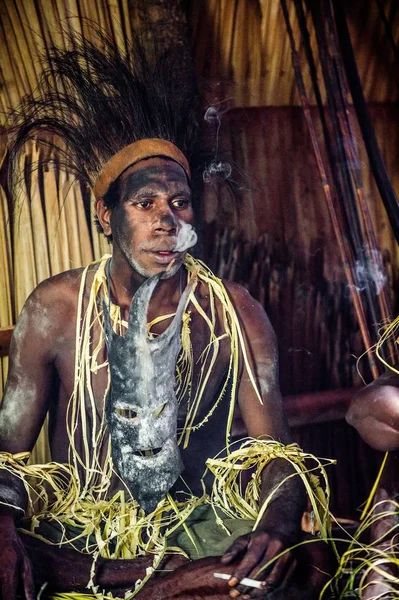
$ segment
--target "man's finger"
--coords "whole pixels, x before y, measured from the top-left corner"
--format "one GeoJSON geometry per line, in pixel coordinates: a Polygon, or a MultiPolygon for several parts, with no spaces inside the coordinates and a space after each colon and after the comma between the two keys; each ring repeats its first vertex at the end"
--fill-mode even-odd
{"type": "MultiPolygon", "coordinates": [[[[283,568],[284,573],[277,583],[274,579],[268,579],[262,589],[251,588],[242,586],[237,586],[236,590],[240,592],[239,600],[254,600],[262,598],[264,599],[268,597],[268,593],[272,594],[277,588],[281,589],[288,583],[294,572],[297,564],[295,559],[288,559],[283,568]]],[[[252,574],[250,578],[254,578],[252,574]]],[[[270,577],[273,576],[271,572],[270,577]]]]}
{"type": "MultiPolygon", "coordinates": [[[[252,564],[252,570],[245,576],[259,581],[263,580],[266,584],[266,589],[259,590],[255,588],[251,588],[241,585],[237,585],[235,589],[242,599],[265,597],[265,591],[269,590],[270,592],[280,585],[285,574],[289,568],[292,558],[290,552],[284,555],[275,561],[266,569],[262,570],[262,566],[265,565],[281,552],[283,546],[281,540],[273,539],[265,549],[263,554],[252,552],[252,557],[256,560],[256,564],[252,564]]],[[[238,568],[245,568],[245,561],[246,557],[240,564],[238,568]]],[[[242,572],[238,572],[240,582],[243,579],[242,572]]],[[[254,549],[258,546],[254,544],[254,549]]],[[[234,573],[236,575],[237,569],[234,573]]]]}
{"type": "MultiPolygon", "coordinates": [[[[270,589],[279,587],[282,583],[287,573],[290,568],[291,563],[293,562],[293,558],[290,552],[283,555],[271,565],[270,570],[266,577],[261,577],[265,581],[265,585],[270,589]]],[[[270,560],[267,556],[268,560],[270,560]]]]}
{"type": "MultiPolygon", "coordinates": [[[[266,557],[270,549],[268,544],[269,536],[266,534],[251,539],[246,552],[243,558],[234,570],[232,574],[232,578],[229,582],[229,585],[235,585],[245,577],[249,576],[261,564],[265,562],[264,557],[266,557]],[[236,583],[231,582],[234,579],[236,583]]],[[[272,555],[277,553],[272,551],[271,554],[272,555]]],[[[272,539],[271,545],[274,546],[272,539]]]]}
{"type": "Polygon", "coordinates": [[[271,572],[265,579],[265,585],[264,589],[270,591],[274,590],[279,587],[286,585],[295,570],[296,566],[296,561],[289,552],[280,558],[276,562],[271,572]]]}
{"type": "Polygon", "coordinates": [[[291,579],[297,567],[297,561],[295,558],[291,558],[293,559],[288,563],[288,567],[284,576],[280,584],[280,586],[286,586],[289,582],[291,579]]]}
{"type": "Polygon", "coordinates": [[[222,556],[221,560],[222,564],[228,564],[232,562],[241,554],[245,551],[249,543],[249,539],[243,536],[235,541],[226,553],[222,556]]]}

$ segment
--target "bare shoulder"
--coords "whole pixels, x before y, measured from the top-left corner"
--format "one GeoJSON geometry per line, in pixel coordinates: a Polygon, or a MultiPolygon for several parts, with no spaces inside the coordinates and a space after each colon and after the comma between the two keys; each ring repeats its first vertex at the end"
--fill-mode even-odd
{"type": "Polygon", "coordinates": [[[42,311],[45,316],[48,312],[62,314],[75,301],[78,296],[83,270],[84,268],[67,271],[59,274],[43,281],[35,288],[26,301],[23,311],[34,312],[42,311]]]}
{"type": "Polygon", "coordinates": [[[234,306],[238,312],[245,312],[249,311],[251,312],[255,311],[261,313],[266,314],[258,301],[257,301],[251,296],[246,288],[239,284],[228,280],[223,280],[223,284],[228,292],[234,306]]]}
{"type": "Polygon", "coordinates": [[[251,333],[251,337],[260,335],[267,341],[274,345],[276,342],[275,332],[265,311],[261,304],[251,296],[246,288],[234,282],[222,280],[235,309],[246,331],[251,333]]]}
{"type": "Polygon", "coordinates": [[[73,321],[76,314],[78,297],[84,269],[80,268],[59,274],[41,282],[33,291],[28,298],[18,318],[13,337],[15,342],[32,338],[38,343],[57,338],[58,333],[65,330],[73,321]]]}

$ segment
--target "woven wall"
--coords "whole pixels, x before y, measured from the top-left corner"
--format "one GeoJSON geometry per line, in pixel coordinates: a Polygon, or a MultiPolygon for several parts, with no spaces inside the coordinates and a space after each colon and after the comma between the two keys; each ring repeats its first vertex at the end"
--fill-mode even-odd
{"type": "MultiPolygon", "coordinates": [[[[291,61],[291,54],[279,0],[191,0],[187,3],[198,74],[213,86],[213,98],[228,99],[232,106],[299,105],[299,101],[291,61]]],[[[0,4],[0,39],[1,63],[0,112],[17,104],[22,95],[35,89],[41,69],[41,55],[50,41],[65,46],[67,32],[72,28],[91,38],[90,21],[102,26],[122,48],[131,37],[131,33],[138,21],[135,6],[149,4],[153,13],[167,5],[181,6],[182,0],[166,0],[158,3],[140,0],[120,0],[116,3],[105,0],[3,0],[0,4]]],[[[368,102],[395,102],[399,97],[396,57],[391,52],[376,0],[354,0],[347,4],[350,28],[361,77],[368,102]]],[[[386,15],[391,19],[395,41],[399,39],[399,12],[396,0],[383,0],[386,15]]],[[[293,4],[289,3],[295,37],[299,39],[293,4]]],[[[314,32],[310,26],[312,42],[314,46],[314,32]]],[[[174,21],[167,26],[174,31],[174,21]]],[[[305,84],[310,82],[305,71],[305,84]]]]}
{"type": "MultiPolygon", "coordinates": [[[[198,72],[212,83],[211,101],[222,100],[219,108],[277,106],[264,108],[244,108],[228,111],[223,115],[219,143],[230,150],[234,159],[251,176],[241,191],[242,212],[235,216],[224,194],[209,187],[204,189],[203,253],[218,273],[245,284],[266,308],[277,331],[280,345],[282,387],[285,394],[350,386],[359,383],[355,359],[363,350],[331,226],[301,109],[291,106],[298,104],[288,45],[278,1],[270,0],[192,0],[190,16],[198,72]]],[[[93,228],[92,209],[84,210],[83,198],[91,202],[89,195],[64,172],[39,170],[29,179],[22,178],[17,205],[13,205],[6,183],[5,138],[0,143],[0,327],[14,323],[29,292],[44,278],[99,257],[109,247],[93,228]]],[[[0,9],[0,35],[1,69],[0,110],[15,106],[23,94],[35,88],[41,67],[39,55],[49,41],[66,42],[59,23],[88,33],[86,16],[103,26],[122,47],[131,36],[132,20],[127,0],[112,4],[104,0],[89,2],[65,1],[3,0],[0,9]]],[[[395,102],[398,98],[396,68],[384,42],[383,33],[374,8],[360,12],[354,2],[350,26],[368,101],[385,102],[370,108],[382,152],[395,188],[399,194],[399,115],[395,102]]],[[[357,134],[363,168],[362,173],[366,196],[384,256],[393,296],[398,280],[398,252],[357,134]]],[[[304,436],[297,432],[306,449],[324,454],[326,437],[329,455],[338,453],[341,446],[352,460],[345,476],[355,477],[358,442],[342,423],[311,430],[304,436]]],[[[32,145],[21,159],[21,171],[40,151],[32,145]]],[[[349,513],[358,499],[356,493],[344,509],[349,513]]],[[[0,373],[1,387],[8,367],[4,359],[0,373]]],[[[365,461],[357,475],[370,474],[365,461]]],[[[46,450],[41,440],[38,455],[43,460],[46,450]]],[[[359,366],[367,377],[367,367],[359,366]]],[[[395,2],[385,2],[387,9],[395,2]]],[[[358,492],[366,490],[355,484],[358,492]]]]}

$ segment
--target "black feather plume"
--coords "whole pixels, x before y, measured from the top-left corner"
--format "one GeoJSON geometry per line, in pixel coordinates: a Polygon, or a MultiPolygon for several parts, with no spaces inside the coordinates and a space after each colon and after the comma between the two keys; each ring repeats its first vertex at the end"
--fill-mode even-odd
{"type": "Polygon", "coordinates": [[[47,53],[47,65],[42,74],[38,88],[34,93],[24,98],[21,104],[12,114],[9,120],[11,164],[16,165],[15,159],[24,144],[31,139],[52,140],[51,145],[57,147],[58,161],[81,180],[91,186],[104,163],[126,145],[143,138],[161,138],[173,142],[186,156],[190,162],[196,150],[198,124],[197,115],[199,105],[194,70],[181,64],[181,52],[170,50],[151,64],[142,45],[137,38],[127,52],[123,54],[104,33],[97,31],[97,45],[80,36],[73,34],[73,50],[64,50],[53,46],[47,53]]]}
{"type": "MultiPolygon", "coordinates": [[[[11,113],[7,124],[9,135],[10,167],[9,171],[10,187],[16,191],[21,175],[17,158],[23,147],[30,140],[38,140],[41,144],[49,147],[50,151],[41,154],[41,162],[59,165],[87,186],[92,187],[101,168],[111,157],[126,145],[145,138],[159,138],[171,141],[180,149],[189,161],[192,175],[193,205],[196,216],[200,216],[199,208],[201,191],[204,182],[211,185],[218,197],[220,185],[235,207],[240,204],[243,189],[249,186],[247,178],[226,152],[224,159],[208,136],[200,135],[199,123],[203,121],[194,65],[188,61],[181,61],[181,47],[173,48],[162,54],[158,48],[151,48],[149,53],[137,35],[125,52],[121,51],[110,37],[93,25],[94,43],[77,34],[64,32],[71,49],[67,50],[52,46],[45,52],[45,67],[35,92],[25,97],[19,106],[11,113]]],[[[111,208],[118,197],[116,180],[107,194],[106,202],[111,208]]],[[[37,168],[38,164],[30,163],[30,170],[37,168]]]]}

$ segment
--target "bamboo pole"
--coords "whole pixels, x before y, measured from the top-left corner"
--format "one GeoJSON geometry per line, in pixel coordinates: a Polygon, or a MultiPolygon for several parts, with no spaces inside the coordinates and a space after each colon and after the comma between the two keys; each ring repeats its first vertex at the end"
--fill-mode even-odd
{"type": "MultiPolygon", "coordinates": [[[[12,85],[4,86],[2,88],[2,92],[5,91],[5,99],[1,93],[0,97],[4,100],[2,104],[2,110],[3,116],[2,123],[4,123],[4,115],[6,115],[11,108],[16,106],[20,103],[21,93],[23,91],[18,83],[18,76],[15,72],[15,65],[14,67],[15,59],[12,50],[12,44],[8,42],[2,50],[1,63],[2,68],[12,82],[12,85]]],[[[8,29],[2,18],[0,21],[0,26],[3,39],[8,39],[9,32],[8,29]]]]}
{"type": "Polygon", "coordinates": [[[131,24],[130,15],[129,4],[128,0],[120,0],[123,23],[123,27],[125,34],[126,44],[127,46],[131,44],[133,40],[132,28],[131,24]]]}
{"type": "MultiPolygon", "coordinates": [[[[303,10],[301,0],[295,0],[298,19],[303,35],[307,57],[309,64],[313,86],[315,90],[317,103],[321,119],[328,152],[331,163],[335,172],[336,181],[340,182],[340,176],[335,167],[334,155],[330,149],[331,145],[331,140],[324,113],[324,109],[318,84],[315,65],[303,10]]],[[[340,95],[333,94],[335,100],[338,96],[338,105],[336,109],[332,109],[333,114],[337,113],[338,117],[337,121],[341,128],[341,133],[344,140],[342,150],[344,156],[349,144],[349,161],[359,164],[356,154],[351,145],[352,137],[351,131],[342,126],[342,120],[341,116],[348,108],[344,106],[339,106],[340,95]]],[[[367,283],[366,290],[372,315],[372,322],[375,323],[380,321],[375,312],[372,294],[368,282],[367,283]]],[[[356,177],[356,168],[349,173],[349,178],[355,178],[356,197],[360,197],[362,186],[361,177],[356,177]]],[[[378,296],[378,301],[381,306],[381,311],[384,319],[389,311],[385,309],[387,304],[383,297],[378,296]]],[[[375,266],[378,271],[374,269],[373,273],[383,272],[382,265],[375,263],[368,252],[368,261],[375,266]]],[[[340,71],[340,63],[337,59],[338,52],[335,45],[332,50],[337,64],[338,74],[340,71]]],[[[353,247],[356,249],[362,246],[359,235],[358,235],[353,247]]],[[[345,197],[350,202],[350,193],[345,193],[341,189],[340,194],[341,198],[345,197]]],[[[330,34],[328,37],[330,44],[334,44],[334,37],[330,34]]],[[[356,214],[352,209],[352,215],[357,223],[356,214]]],[[[341,84],[345,88],[345,82],[341,80],[341,84]]],[[[362,223],[362,214],[358,215],[362,223]]],[[[369,274],[368,262],[367,264],[367,274],[369,274]]],[[[376,242],[372,247],[377,249],[376,242]]],[[[363,204],[363,214],[365,209],[363,204]]],[[[361,262],[364,257],[360,257],[361,262]]]]}
{"type": "MultiPolygon", "coordinates": [[[[353,135],[350,118],[342,116],[348,112],[348,107],[344,103],[348,94],[345,80],[342,76],[342,71],[337,48],[335,42],[336,33],[331,11],[327,19],[319,20],[324,28],[325,22],[330,28],[327,38],[328,52],[324,54],[331,60],[335,60],[335,67],[333,71],[328,73],[327,78],[338,77],[336,88],[344,91],[339,95],[330,89],[329,94],[334,104],[331,112],[339,114],[336,122],[340,129],[339,139],[343,139],[341,150],[344,159],[350,164],[355,164],[355,169],[351,170],[343,181],[345,190],[348,184],[354,188],[355,194],[350,187],[342,196],[343,190],[339,191],[341,198],[346,198],[349,202],[352,195],[354,199],[353,206],[350,213],[358,224],[359,233],[354,242],[354,248],[364,247],[362,241],[365,236],[366,242],[365,250],[366,258],[360,257],[360,261],[366,260],[367,275],[383,273],[384,269],[376,254],[377,245],[368,213],[364,198],[362,181],[360,175],[360,168],[356,172],[356,166],[359,162],[352,139],[353,135]]],[[[329,133],[324,115],[324,110],[318,85],[315,66],[301,0],[295,0],[298,20],[302,31],[313,85],[316,91],[316,96],[328,151],[331,144],[329,133]]],[[[377,296],[377,301],[380,306],[383,321],[389,314],[389,299],[385,291],[377,296]]],[[[371,314],[371,321],[375,323],[380,321],[380,317],[377,318],[374,305],[375,298],[367,280],[366,290],[371,314]]],[[[333,153],[329,151],[330,162],[334,168],[335,163],[333,153]]],[[[337,172],[338,183],[340,179],[340,173],[337,172]]],[[[321,40],[320,45],[325,45],[325,41],[321,40]]]]}
{"type": "Polygon", "coordinates": [[[21,16],[15,3],[8,2],[5,5],[14,35],[15,45],[18,49],[13,56],[18,59],[15,62],[20,73],[20,78],[22,82],[22,89],[26,92],[30,92],[34,90],[37,84],[37,75],[34,68],[27,35],[26,34],[27,29],[21,21],[21,16]]]}
{"type": "MultiPolygon", "coordinates": [[[[344,270],[348,283],[350,292],[354,305],[365,348],[368,349],[372,346],[365,315],[359,292],[354,280],[352,272],[353,259],[346,239],[342,234],[338,216],[334,205],[333,196],[328,180],[326,171],[322,159],[315,131],[310,113],[310,108],[302,76],[299,59],[290,22],[286,0],[280,0],[286,24],[291,46],[292,54],[292,59],[302,106],[309,131],[321,179],[321,183],[329,210],[336,239],[344,270]]],[[[372,374],[375,379],[379,375],[377,366],[373,356],[368,352],[368,358],[372,374]]]]}
{"type": "Polygon", "coordinates": [[[86,265],[94,260],[93,247],[92,241],[84,208],[84,201],[80,186],[75,180],[74,184],[70,190],[70,197],[67,202],[73,202],[75,209],[78,243],[79,257],[79,264],[75,263],[74,266],[82,266],[86,265]]]}
{"type": "Polygon", "coordinates": [[[336,88],[340,93],[333,93],[339,132],[346,164],[353,165],[348,171],[349,182],[355,193],[351,196],[346,193],[344,197],[349,204],[353,196],[353,204],[352,215],[359,224],[358,228],[362,233],[361,239],[356,237],[354,245],[359,263],[365,268],[366,276],[363,284],[365,288],[372,325],[376,328],[375,340],[378,333],[378,323],[386,323],[391,320],[392,314],[387,286],[376,279],[383,277],[387,280],[384,268],[379,256],[378,246],[368,207],[364,197],[360,163],[354,143],[354,134],[350,116],[348,103],[349,91],[346,79],[344,75],[339,52],[336,44],[337,34],[331,2],[329,0],[324,4],[326,13],[320,23],[327,28],[327,46],[332,66],[332,76],[336,83],[336,88]],[[370,280],[375,284],[375,290],[371,287],[370,280]]]}
{"type": "Polygon", "coordinates": [[[334,8],[335,17],[339,22],[338,32],[343,50],[347,72],[350,76],[348,80],[358,117],[369,158],[380,194],[385,206],[395,235],[399,243],[399,203],[394,190],[390,182],[385,165],[382,159],[364,98],[352,48],[350,44],[349,33],[346,24],[345,15],[338,3],[334,8]]]}
{"type": "Polygon", "coordinates": [[[6,9],[2,15],[2,20],[5,24],[8,41],[10,45],[10,51],[12,59],[10,65],[14,80],[20,96],[22,96],[30,91],[28,76],[25,70],[24,64],[27,59],[26,50],[19,42],[18,33],[20,33],[19,27],[19,21],[11,4],[7,2],[6,9]]]}
{"type": "MultiPolygon", "coordinates": [[[[10,327],[13,323],[13,306],[11,294],[12,263],[10,222],[6,195],[2,186],[0,184],[0,287],[1,291],[0,298],[0,327],[10,327]]],[[[8,370],[8,358],[4,357],[0,359],[0,398],[3,393],[8,370]]]]}
{"type": "MultiPolygon", "coordinates": [[[[356,137],[351,120],[350,108],[348,103],[349,93],[349,89],[345,75],[344,75],[338,49],[335,43],[338,34],[334,19],[331,1],[326,5],[329,12],[328,21],[333,31],[330,37],[334,46],[334,54],[336,58],[335,62],[337,67],[336,72],[344,92],[341,96],[342,102],[342,110],[339,114],[339,120],[343,137],[346,143],[350,164],[354,165],[351,171],[354,183],[358,205],[359,218],[366,241],[365,248],[369,262],[372,266],[372,273],[383,275],[385,270],[380,257],[379,247],[367,203],[365,197],[359,157],[357,153],[354,141],[356,137]]],[[[385,275],[385,285],[381,283],[382,289],[378,291],[378,282],[376,285],[376,293],[377,301],[379,305],[383,322],[389,322],[392,318],[392,310],[387,285],[388,279],[385,275]]],[[[373,304],[373,298],[369,301],[373,304]]]]}
{"type": "Polygon", "coordinates": [[[63,253],[66,251],[62,248],[60,229],[60,225],[61,217],[59,211],[59,202],[57,185],[53,171],[48,171],[45,166],[42,171],[44,195],[44,203],[46,219],[46,229],[48,240],[49,249],[50,269],[52,274],[61,273],[64,269],[63,253]]]}
{"type": "Polygon", "coordinates": [[[64,256],[63,267],[65,270],[77,268],[82,266],[82,253],[80,245],[79,230],[80,226],[79,217],[79,213],[74,192],[74,181],[63,171],[58,172],[58,188],[60,219],[63,223],[61,238],[60,240],[64,256]]]}
{"type": "MultiPolygon", "coordinates": [[[[32,267],[35,271],[37,284],[51,275],[49,260],[49,253],[48,240],[46,232],[46,223],[45,216],[43,212],[43,206],[41,194],[41,185],[39,180],[40,172],[39,168],[34,168],[31,173],[29,186],[26,201],[29,207],[32,236],[34,253],[31,259],[32,267]]],[[[40,159],[40,154],[36,142],[29,143],[30,154],[29,159],[32,164],[38,164],[40,159]]]]}
{"type": "MultiPolygon", "coordinates": [[[[385,28],[386,34],[391,47],[393,53],[399,66],[399,50],[394,38],[390,20],[387,18],[382,0],[376,0],[380,16],[385,28]]],[[[395,6],[395,3],[392,5],[395,6]]]]}
{"type": "MultiPolygon", "coordinates": [[[[34,268],[31,261],[26,258],[34,256],[34,248],[31,217],[29,207],[27,184],[25,180],[20,183],[18,192],[14,202],[13,236],[14,284],[15,317],[18,316],[28,296],[36,286],[38,282],[34,268]]],[[[30,160],[26,147],[20,154],[18,173],[24,173],[25,166],[25,162],[30,160]]]]}

